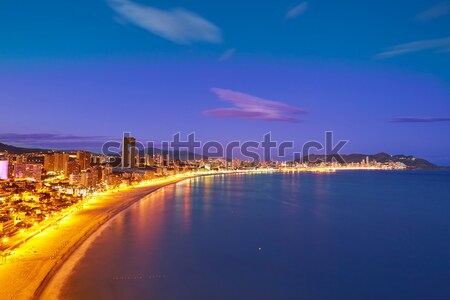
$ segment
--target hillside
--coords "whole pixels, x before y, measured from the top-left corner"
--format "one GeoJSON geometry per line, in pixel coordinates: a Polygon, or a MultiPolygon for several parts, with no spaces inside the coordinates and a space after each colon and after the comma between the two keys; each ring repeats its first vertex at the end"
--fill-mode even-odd
{"type": "MultiPolygon", "coordinates": [[[[415,156],[407,156],[402,154],[394,155],[390,155],[386,153],[382,152],[374,155],[362,154],[355,154],[341,155],[346,163],[358,163],[364,160],[368,157],[370,161],[376,160],[376,161],[381,163],[392,162],[400,162],[404,163],[407,167],[417,169],[436,169],[441,168],[435,165],[424,159],[413,157],[415,156]]],[[[321,161],[332,162],[333,158],[339,161],[339,158],[336,156],[329,156],[319,155],[315,155],[313,154],[308,157],[304,157],[302,161],[321,161]]]]}
{"type": "MultiPolygon", "coordinates": [[[[407,167],[415,169],[439,169],[440,167],[424,159],[419,158],[402,154],[392,155],[382,152],[374,155],[362,154],[351,154],[341,155],[346,163],[359,163],[369,157],[370,162],[374,160],[381,163],[392,162],[403,162],[407,167]]],[[[18,147],[0,143],[0,152],[6,152],[13,154],[20,154],[36,152],[46,153],[52,151],[47,149],[31,148],[18,147]]],[[[187,160],[188,158],[205,159],[208,157],[195,153],[195,154],[184,151],[169,151],[169,154],[172,159],[176,159],[187,160]]],[[[311,154],[309,157],[304,156],[303,161],[308,162],[323,161],[330,162],[334,159],[339,162],[339,156],[327,156],[311,154]]],[[[154,147],[153,153],[161,153],[165,156],[168,153],[154,147]]],[[[141,149],[141,154],[144,154],[141,149]]],[[[111,154],[118,154],[116,153],[108,153],[111,154]]]]}
{"type": "Polygon", "coordinates": [[[36,152],[42,152],[44,153],[49,152],[51,151],[47,149],[31,148],[18,147],[0,143],[0,152],[7,152],[11,154],[22,154],[36,152]]]}

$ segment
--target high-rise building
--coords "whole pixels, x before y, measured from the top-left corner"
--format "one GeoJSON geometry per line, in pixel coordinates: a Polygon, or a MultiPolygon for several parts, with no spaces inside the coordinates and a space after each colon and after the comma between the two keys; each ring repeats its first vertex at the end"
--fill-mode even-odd
{"type": "Polygon", "coordinates": [[[146,160],[145,165],[153,167],[155,164],[153,157],[153,155],[149,153],[150,154],[146,154],[146,158],[145,156],[146,160]]]}
{"type": "Polygon", "coordinates": [[[55,170],[55,155],[51,154],[49,155],[45,155],[44,160],[44,169],[48,172],[54,172],[55,170]]]}
{"type": "Polygon", "coordinates": [[[170,155],[168,152],[166,155],[166,166],[169,166],[170,164],[170,155]]]}
{"type": "Polygon", "coordinates": [[[122,168],[134,168],[135,166],[136,150],[136,141],[134,137],[130,137],[130,133],[124,133],[122,145],[122,159],[121,157],[122,168]]]}
{"type": "MultiPolygon", "coordinates": [[[[139,151],[137,151],[134,160],[135,158],[135,166],[138,167],[140,166],[140,156],[139,151]]],[[[132,158],[131,158],[132,160],[134,159],[132,158]]]]}
{"type": "Polygon", "coordinates": [[[161,153],[157,153],[155,156],[154,162],[155,161],[157,166],[160,167],[164,166],[163,165],[163,157],[161,153]]]}
{"type": "Polygon", "coordinates": [[[72,185],[76,185],[80,184],[81,180],[81,175],[78,173],[70,174],[69,177],[69,183],[72,185]]]}
{"type": "MultiPolygon", "coordinates": [[[[67,168],[67,163],[69,162],[70,156],[68,153],[55,153],[54,156],[54,170],[55,172],[59,172],[64,171],[65,168],[67,168]]],[[[67,174],[66,174],[67,176],[69,175],[67,174]]]]}
{"type": "Polygon", "coordinates": [[[101,182],[102,178],[102,167],[100,166],[93,166],[91,169],[92,177],[92,181],[93,185],[95,185],[101,182]]]}
{"type": "Polygon", "coordinates": [[[83,151],[78,151],[77,154],[77,160],[80,166],[81,170],[85,170],[89,168],[90,168],[91,162],[91,153],[83,151]]]}
{"type": "Polygon", "coordinates": [[[101,176],[103,180],[104,180],[106,176],[112,174],[113,172],[113,168],[109,165],[108,165],[104,167],[102,171],[102,176],[101,176]]]}
{"type": "Polygon", "coordinates": [[[92,175],[91,171],[86,171],[81,173],[81,185],[86,186],[84,187],[89,187],[93,185],[92,175]]]}
{"type": "Polygon", "coordinates": [[[77,160],[69,160],[64,166],[64,173],[65,177],[69,177],[71,174],[75,173],[79,173],[81,170],[79,163],[77,160]]]}
{"type": "Polygon", "coordinates": [[[0,180],[7,180],[8,178],[8,161],[6,160],[0,160],[0,180]]]}

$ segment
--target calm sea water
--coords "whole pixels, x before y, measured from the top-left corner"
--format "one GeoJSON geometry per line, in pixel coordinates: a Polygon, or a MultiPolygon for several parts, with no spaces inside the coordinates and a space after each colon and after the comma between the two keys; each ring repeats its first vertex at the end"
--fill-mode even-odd
{"type": "Polygon", "coordinates": [[[272,174],[215,176],[198,178],[164,188],[146,198],[117,217],[92,244],[62,289],[62,299],[184,299],[188,300],[227,299],[450,299],[450,173],[441,171],[365,172],[346,171],[333,174],[272,174]]]}

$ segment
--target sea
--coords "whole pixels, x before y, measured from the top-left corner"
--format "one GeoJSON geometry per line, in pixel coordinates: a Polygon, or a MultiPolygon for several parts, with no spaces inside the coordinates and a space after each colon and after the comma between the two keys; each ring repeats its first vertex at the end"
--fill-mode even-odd
{"type": "Polygon", "coordinates": [[[157,300],[322,299],[330,300],[347,299],[450,299],[450,171],[400,171],[338,171],[332,174],[302,173],[237,174],[198,177],[167,186],[145,197],[110,221],[89,245],[61,286],[60,299],[153,299],[157,300]]]}

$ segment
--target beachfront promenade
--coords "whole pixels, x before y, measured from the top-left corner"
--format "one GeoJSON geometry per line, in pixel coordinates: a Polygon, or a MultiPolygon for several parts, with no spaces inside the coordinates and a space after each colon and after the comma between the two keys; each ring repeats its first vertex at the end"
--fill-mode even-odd
{"type": "Polygon", "coordinates": [[[43,290],[46,284],[75,249],[79,246],[102,224],[121,211],[153,191],[163,186],[186,179],[186,177],[174,177],[165,180],[124,188],[119,191],[107,191],[94,196],[83,205],[83,209],[74,211],[60,220],[57,226],[50,226],[15,248],[8,257],[0,262],[0,299],[35,299],[43,290]]]}
{"type": "MultiPolygon", "coordinates": [[[[53,219],[39,225],[30,232],[20,233],[20,239],[13,240],[14,247],[8,256],[0,261],[0,300],[7,299],[15,300],[34,299],[43,299],[49,295],[56,295],[51,291],[46,290],[48,284],[61,267],[71,255],[78,248],[103,224],[122,211],[157,189],[186,179],[201,176],[243,173],[265,173],[274,171],[270,170],[245,170],[212,172],[205,172],[174,176],[140,183],[140,184],[99,193],[91,197],[81,205],[79,204],[53,219]]],[[[70,266],[64,266],[63,270],[67,272],[70,266]]]]}

